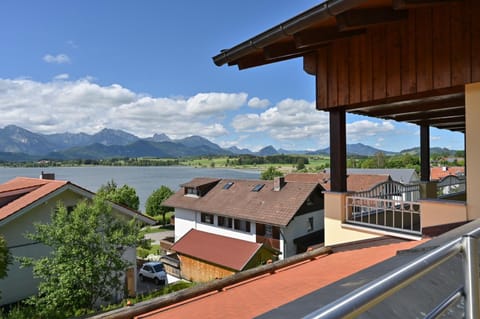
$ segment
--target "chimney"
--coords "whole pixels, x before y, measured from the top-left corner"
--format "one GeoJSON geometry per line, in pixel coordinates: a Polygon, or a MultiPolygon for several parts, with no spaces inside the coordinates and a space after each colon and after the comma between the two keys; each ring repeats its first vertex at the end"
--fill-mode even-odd
{"type": "Polygon", "coordinates": [[[40,177],[40,179],[51,180],[55,180],[55,174],[53,173],[44,173],[42,170],[40,177]]]}
{"type": "Polygon", "coordinates": [[[281,176],[283,177],[275,177],[274,180],[274,191],[280,191],[281,189],[285,184],[285,177],[281,176]]]}

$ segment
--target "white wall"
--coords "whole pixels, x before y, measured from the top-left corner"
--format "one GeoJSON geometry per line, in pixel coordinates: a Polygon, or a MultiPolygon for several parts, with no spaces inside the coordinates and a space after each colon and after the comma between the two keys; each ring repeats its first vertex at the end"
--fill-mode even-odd
{"type": "Polygon", "coordinates": [[[324,229],[324,210],[319,210],[313,212],[300,215],[294,217],[286,228],[283,230],[286,241],[286,245],[282,243],[282,254],[283,258],[289,257],[296,254],[296,246],[292,241],[297,238],[319,230],[324,229]],[[314,226],[312,230],[308,232],[307,230],[309,226],[308,219],[311,217],[313,217],[314,226]]]}
{"type": "Polygon", "coordinates": [[[201,223],[201,213],[189,210],[175,208],[175,242],[179,239],[191,229],[195,229],[197,230],[224,236],[252,242],[256,242],[256,233],[255,222],[250,222],[250,233],[218,226],[218,217],[214,214],[214,224],[201,223]]]}

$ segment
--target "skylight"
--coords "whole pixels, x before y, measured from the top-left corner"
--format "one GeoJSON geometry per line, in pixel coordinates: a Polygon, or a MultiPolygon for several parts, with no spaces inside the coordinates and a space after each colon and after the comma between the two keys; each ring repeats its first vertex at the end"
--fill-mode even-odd
{"type": "Polygon", "coordinates": [[[265,184],[258,184],[251,190],[254,192],[258,192],[263,188],[265,184]]]}
{"type": "Polygon", "coordinates": [[[230,182],[226,183],[223,187],[223,189],[227,190],[235,183],[233,182],[230,182]]]}

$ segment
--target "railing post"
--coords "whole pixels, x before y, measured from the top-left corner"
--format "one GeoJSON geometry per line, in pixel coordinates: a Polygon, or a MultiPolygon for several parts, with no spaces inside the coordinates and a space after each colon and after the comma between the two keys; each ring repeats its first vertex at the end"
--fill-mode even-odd
{"type": "Polygon", "coordinates": [[[462,237],[462,244],[465,257],[464,262],[465,284],[465,318],[470,319],[474,319],[479,318],[480,311],[479,306],[479,286],[478,241],[476,237],[469,235],[467,235],[462,237]]]}

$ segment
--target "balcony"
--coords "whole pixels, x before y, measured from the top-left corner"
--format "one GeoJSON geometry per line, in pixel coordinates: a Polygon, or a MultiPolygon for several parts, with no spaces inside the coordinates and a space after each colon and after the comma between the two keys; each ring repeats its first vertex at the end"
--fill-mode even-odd
{"type": "Polygon", "coordinates": [[[422,236],[424,229],[441,225],[466,221],[465,196],[465,176],[447,176],[441,180],[424,184],[404,184],[393,181],[386,182],[379,184],[367,191],[350,193],[345,196],[345,205],[344,224],[357,226],[402,235],[422,236]]]}

